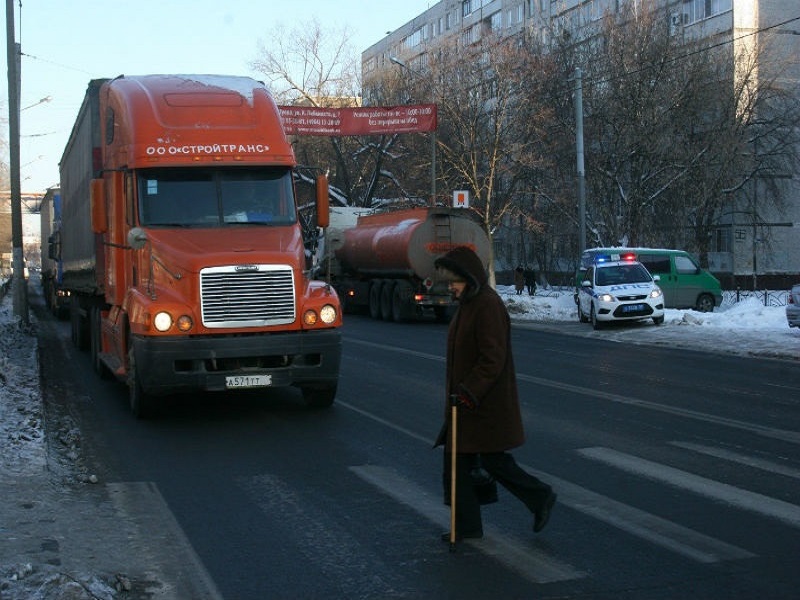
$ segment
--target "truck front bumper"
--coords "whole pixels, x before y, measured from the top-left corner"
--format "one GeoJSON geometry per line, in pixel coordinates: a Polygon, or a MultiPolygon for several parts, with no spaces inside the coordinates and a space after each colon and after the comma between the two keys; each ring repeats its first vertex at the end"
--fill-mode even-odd
{"type": "Polygon", "coordinates": [[[228,376],[269,376],[269,387],[293,386],[322,388],[337,386],[341,356],[341,334],[337,329],[326,330],[231,336],[186,337],[134,337],[133,344],[137,376],[145,393],[158,396],[199,391],[223,391],[229,389],[228,376]]]}

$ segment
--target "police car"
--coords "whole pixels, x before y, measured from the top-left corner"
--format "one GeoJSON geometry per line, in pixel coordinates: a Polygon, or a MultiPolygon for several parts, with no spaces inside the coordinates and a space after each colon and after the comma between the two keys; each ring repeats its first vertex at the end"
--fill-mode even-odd
{"type": "Polygon", "coordinates": [[[657,326],[664,322],[664,299],[662,291],[657,284],[658,276],[654,278],[641,263],[631,258],[617,255],[596,256],[592,264],[587,268],[577,294],[578,316],[581,323],[592,322],[594,329],[600,329],[605,322],[652,319],[657,326]]]}

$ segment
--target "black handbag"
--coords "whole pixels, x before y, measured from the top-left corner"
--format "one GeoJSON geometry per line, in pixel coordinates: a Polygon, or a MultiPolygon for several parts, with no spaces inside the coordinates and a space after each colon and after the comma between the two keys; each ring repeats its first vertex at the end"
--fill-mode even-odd
{"type": "MultiPolygon", "coordinates": [[[[471,456],[472,462],[468,469],[469,476],[472,481],[477,498],[480,505],[485,505],[494,503],[498,501],[497,484],[493,476],[481,467],[480,455],[476,454],[471,456]]],[[[449,467],[449,462],[446,461],[445,471],[443,475],[444,489],[444,504],[450,506],[449,467]]]]}
{"type": "Polygon", "coordinates": [[[495,479],[492,475],[482,468],[480,461],[480,455],[476,455],[476,465],[471,468],[469,473],[480,505],[492,504],[498,501],[497,486],[495,479]]]}

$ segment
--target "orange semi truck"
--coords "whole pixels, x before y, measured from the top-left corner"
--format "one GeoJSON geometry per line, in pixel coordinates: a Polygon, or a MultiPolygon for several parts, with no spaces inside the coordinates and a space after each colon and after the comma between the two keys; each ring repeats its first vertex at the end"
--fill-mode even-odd
{"type": "MultiPolygon", "coordinates": [[[[154,413],[164,395],[296,386],[310,407],[330,407],[336,396],[341,352],[341,311],[337,294],[329,284],[310,278],[292,174],[296,166],[293,150],[284,133],[278,109],[263,84],[246,77],[195,75],[148,75],[91,81],[60,163],[62,287],[70,296],[71,341],[81,349],[90,349],[93,367],[99,375],[111,374],[128,385],[131,410],[140,418],[154,413]]],[[[328,226],[328,182],[320,175],[316,190],[317,226],[328,226]]]]}

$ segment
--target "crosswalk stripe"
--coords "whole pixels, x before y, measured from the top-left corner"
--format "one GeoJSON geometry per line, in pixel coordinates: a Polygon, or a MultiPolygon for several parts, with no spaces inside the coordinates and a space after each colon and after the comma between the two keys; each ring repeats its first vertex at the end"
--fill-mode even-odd
{"type": "Polygon", "coordinates": [[[800,470],[791,468],[780,464],[718,448],[688,442],[672,441],[671,445],[722,459],[776,474],[785,476],[796,479],[800,479],[800,470]]]}
{"type": "Polygon", "coordinates": [[[615,527],[637,537],[698,562],[709,563],[754,557],[752,553],[641,510],[614,500],[549,474],[537,470],[525,465],[519,465],[554,487],[558,494],[558,503],[615,527]]]}
{"type": "Polygon", "coordinates": [[[625,471],[663,482],[681,489],[685,489],[716,500],[781,521],[793,527],[800,527],[800,507],[786,502],[709,479],[681,470],[603,447],[578,449],[579,454],[625,471]]]}
{"type": "MultiPolygon", "coordinates": [[[[535,583],[548,583],[583,578],[585,574],[537,549],[518,542],[504,535],[497,528],[484,526],[485,537],[480,540],[465,540],[471,547],[493,557],[525,578],[535,583]]],[[[350,470],[365,481],[378,488],[396,500],[418,512],[444,530],[449,528],[449,509],[442,505],[441,498],[435,498],[411,481],[389,469],[374,465],[351,466],[350,470]]]]}
{"type": "MultiPolygon", "coordinates": [[[[745,550],[704,535],[682,526],[592,492],[567,481],[524,465],[520,465],[553,486],[559,494],[559,503],[607,523],[640,538],[697,561],[707,563],[752,557],[754,555],[745,550]]],[[[364,410],[340,401],[338,404],[406,435],[430,445],[430,440],[411,431],[393,424],[364,410]]],[[[417,507],[425,491],[417,491],[419,498],[407,498],[401,501],[410,506],[417,507]]],[[[446,516],[441,517],[429,516],[429,520],[439,523],[450,523],[446,516]]]]}

